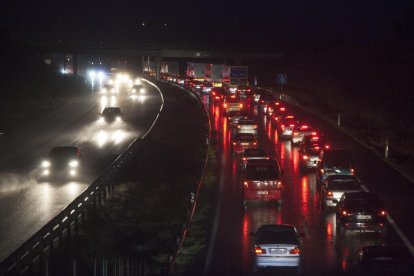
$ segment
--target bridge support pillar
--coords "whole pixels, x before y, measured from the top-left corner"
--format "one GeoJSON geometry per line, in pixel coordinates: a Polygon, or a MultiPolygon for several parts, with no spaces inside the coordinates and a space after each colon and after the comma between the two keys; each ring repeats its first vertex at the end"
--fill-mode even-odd
{"type": "Polygon", "coordinates": [[[155,60],[156,62],[156,80],[159,80],[160,78],[161,61],[161,56],[156,56],[155,60]]]}

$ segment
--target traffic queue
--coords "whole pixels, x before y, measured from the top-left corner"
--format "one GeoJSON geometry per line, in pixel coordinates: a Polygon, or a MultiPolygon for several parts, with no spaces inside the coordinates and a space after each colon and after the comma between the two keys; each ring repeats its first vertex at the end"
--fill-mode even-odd
{"type": "MultiPolygon", "coordinates": [[[[285,204],[283,192],[284,188],[284,172],[279,156],[269,152],[259,138],[263,127],[261,123],[265,117],[276,131],[280,141],[290,141],[291,147],[297,147],[299,155],[299,166],[301,174],[315,174],[320,204],[323,209],[335,214],[337,237],[345,242],[350,232],[362,233],[373,232],[383,241],[387,232],[387,213],[383,206],[383,202],[376,194],[365,189],[357,175],[349,150],[333,147],[321,131],[292,112],[293,108],[278,99],[276,93],[266,89],[253,89],[244,86],[234,91],[230,91],[222,87],[213,86],[208,95],[210,108],[219,108],[231,130],[231,151],[238,164],[237,169],[239,173],[239,186],[241,190],[241,205],[243,209],[256,208],[257,204],[273,204],[279,207],[285,204]],[[245,93],[240,95],[242,88],[245,93]]],[[[302,239],[305,235],[296,231],[296,226],[285,224],[267,224],[259,227],[256,232],[250,233],[254,238],[253,256],[253,272],[268,267],[294,267],[300,274],[303,270],[303,252],[302,239]]],[[[395,262],[394,256],[395,246],[380,244],[382,245],[360,247],[361,254],[356,263],[357,271],[370,272],[370,268],[378,270],[378,265],[367,266],[368,250],[376,253],[372,263],[382,257],[395,262]]],[[[196,93],[190,80],[185,79],[182,85],[196,93]]],[[[411,270],[414,259],[403,255],[411,270]]]]}

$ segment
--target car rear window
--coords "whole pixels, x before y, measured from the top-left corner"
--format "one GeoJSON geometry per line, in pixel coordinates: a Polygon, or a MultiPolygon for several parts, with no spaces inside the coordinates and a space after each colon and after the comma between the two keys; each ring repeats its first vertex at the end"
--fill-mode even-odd
{"type": "Polygon", "coordinates": [[[346,200],[345,203],[345,207],[354,210],[370,210],[377,209],[381,208],[381,204],[379,200],[371,199],[353,199],[351,200],[346,200]]]}
{"type": "Polygon", "coordinates": [[[348,168],[352,165],[351,164],[349,157],[345,155],[329,155],[324,158],[325,167],[332,168],[348,168]]]}
{"type": "Polygon", "coordinates": [[[276,166],[260,166],[254,165],[256,166],[250,166],[248,165],[245,172],[246,172],[246,178],[252,180],[259,180],[278,179],[279,177],[279,172],[276,166]]]}
{"type": "Polygon", "coordinates": [[[243,155],[246,157],[264,156],[267,156],[266,151],[263,149],[258,148],[256,149],[247,149],[245,150],[243,155]]]}
{"type": "Polygon", "coordinates": [[[292,231],[260,231],[258,236],[257,241],[260,244],[298,244],[298,238],[296,233],[292,231]]]}
{"type": "Polygon", "coordinates": [[[246,142],[250,142],[255,141],[255,137],[252,135],[236,135],[235,140],[237,141],[246,142]]]}

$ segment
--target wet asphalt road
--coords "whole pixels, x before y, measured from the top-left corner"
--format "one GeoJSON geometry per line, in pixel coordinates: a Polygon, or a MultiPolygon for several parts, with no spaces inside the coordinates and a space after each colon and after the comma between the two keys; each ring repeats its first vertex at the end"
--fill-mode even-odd
{"type": "Polygon", "coordinates": [[[143,83],[146,92],[134,98],[128,96],[123,89],[119,95],[104,95],[97,93],[74,98],[58,109],[53,111],[42,119],[8,134],[1,139],[0,149],[2,154],[0,174],[0,261],[6,257],[63,209],[75,198],[87,188],[136,137],[140,137],[149,129],[161,107],[162,100],[158,91],[149,84],[143,83]],[[52,146],[75,145],[80,147],[83,153],[82,164],[82,174],[80,178],[73,181],[44,181],[38,179],[40,162],[47,154],[52,146]],[[99,114],[105,106],[119,106],[124,114],[122,122],[116,122],[110,125],[98,123],[99,114]]]}
{"type": "MultiPolygon", "coordinates": [[[[302,174],[299,169],[299,156],[297,147],[292,147],[290,140],[280,140],[277,132],[270,123],[269,119],[258,113],[253,105],[252,110],[259,123],[259,145],[268,150],[274,158],[278,158],[284,172],[283,177],[284,189],[283,193],[284,201],[283,207],[272,204],[258,204],[250,206],[244,211],[242,207],[240,182],[238,168],[238,158],[231,155],[231,136],[234,131],[227,123],[227,119],[223,117],[222,110],[218,106],[210,108],[212,124],[217,131],[218,148],[217,161],[221,164],[218,176],[218,199],[216,216],[218,216],[218,229],[210,243],[212,258],[207,260],[205,273],[212,275],[248,275],[252,273],[252,253],[253,241],[249,233],[254,232],[261,224],[286,223],[295,225],[300,233],[307,234],[303,239],[304,253],[304,275],[331,275],[341,273],[354,274],[355,254],[359,246],[382,243],[402,245],[404,244],[392,225],[387,225],[388,230],[384,241],[375,233],[350,233],[345,241],[336,236],[335,209],[327,210],[321,206],[314,172],[302,174]]],[[[339,130],[328,123],[297,108],[288,105],[289,110],[302,120],[312,125],[323,132],[331,146],[350,149],[355,166],[356,173],[368,190],[378,193],[385,202],[385,208],[409,241],[414,241],[414,231],[411,219],[414,209],[414,185],[370,151],[339,130]]],[[[288,269],[264,270],[259,274],[268,275],[276,273],[284,275],[294,274],[294,271],[288,269]]]]}

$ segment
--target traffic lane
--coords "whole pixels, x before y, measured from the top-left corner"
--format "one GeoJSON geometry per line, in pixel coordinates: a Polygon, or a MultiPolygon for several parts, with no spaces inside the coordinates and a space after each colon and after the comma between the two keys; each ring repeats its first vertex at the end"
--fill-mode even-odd
{"type": "Polygon", "coordinates": [[[321,120],[313,115],[306,112],[293,106],[287,107],[301,118],[304,118],[317,128],[321,129],[326,137],[334,145],[349,149],[355,166],[356,175],[360,178],[363,184],[371,191],[377,193],[384,202],[384,206],[387,212],[393,219],[404,234],[412,244],[414,241],[414,223],[409,219],[414,212],[414,205],[412,202],[414,195],[414,185],[397,171],[386,163],[370,150],[357,142],[342,131],[337,129],[325,121],[321,120]]]}
{"type": "MultiPolygon", "coordinates": [[[[0,220],[0,235],[2,242],[0,246],[0,259],[3,259],[57,214],[93,182],[128,145],[134,138],[143,134],[152,124],[160,108],[162,102],[159,93],[154,88],[149,88],[146,100],[135,103],[130,102],[125,98],[119,104],[125,109],[124,113],[128,114],[125,119],[126,122],[118,125],[125,128],[131,135],[118,144],[110,143],[102,145],[97,144],[93,137],[103,129],[108,130],[108,125],[96,126],[96,120],[100,111],[99,100],[99,94],[94,97],[96,103],[95,108],[86,112],[82,118],[77,119],[66,126],[64,133],[55,133],[52,128],[47,135],[51,139],[44,145],[35,145],[36,139],[31,139],[33,148],[39,148],[39,152],[48,152],[51,147],[57,145],[75,144],[80,146],[84,154],[85,174],[79,181],[67,182],[50,182],[38,181],[33,176],[35,169],[31,174],[3,172],[2,183],[0,191],[0,216],[5,219],[0,220]]],[[[35,159],[18,169],[22,171],[37,167],[42,157],[29,152],[30,157],[35,159]]],[[[71,112],[77,112],[75,107],[71,112]]],[[[66,115],[68,110],[64,110],[66,115]]]]}
{"type": "MultiPolygon", "coordinates": [[[[284,173],[283,178],[285,204],[281,207],[270,204],[252,204],[241,217],[239,210],[241,202],[240,185],[235,170],[237,163],[234,158],[230,163],[231,151],[229,147],[230,141],[227,133],[231,132],[226,123],[222,123],[218,116],[213,116],[214,124],[218,131],[219,143],[223,149],[219,162],[223,165],[219,181],[224,184],[220,221],[211,269],[211,275],[226,274],[249,274],[251,270],[253,241],[248,233],[256,231],[260,225],[271,223],[286,223],[295,225],[299,232],[305,233],[307,238],[303,240],[304,246],[304,266],[305,274],[313,274],[318,273],[333,274],[351,271],[355,252],[360,246],[379,243],[378,236],[374,234],[350,235],[346,241],[337,240],[335,215],[334,210],[328,210],[321,208],[319,196],[316,184],[315,173],[301,175],[298,162],[299,155],[296,148],[292,148],[289,141],[279,141],[277,131],[264,121],[261,127],[259,140],[261,145],[269,149],[273,156],[279,156],[284,173]],[[240,251],[240,240],[243,245],[240,251]]],[[[396,234],[390,231],[387,236],[386,242],[396,243],[400,242],[396,234]]],[[[276,272],[274,270],[267,270],[263,274],[276,272]]],[[[284,272],[290,274],[291,269],[284,272]]],[[[279,273],[284,271],[276,269],[279,273]]],[[[215,115],[219,113],[215,109],[215,115]]]]}

